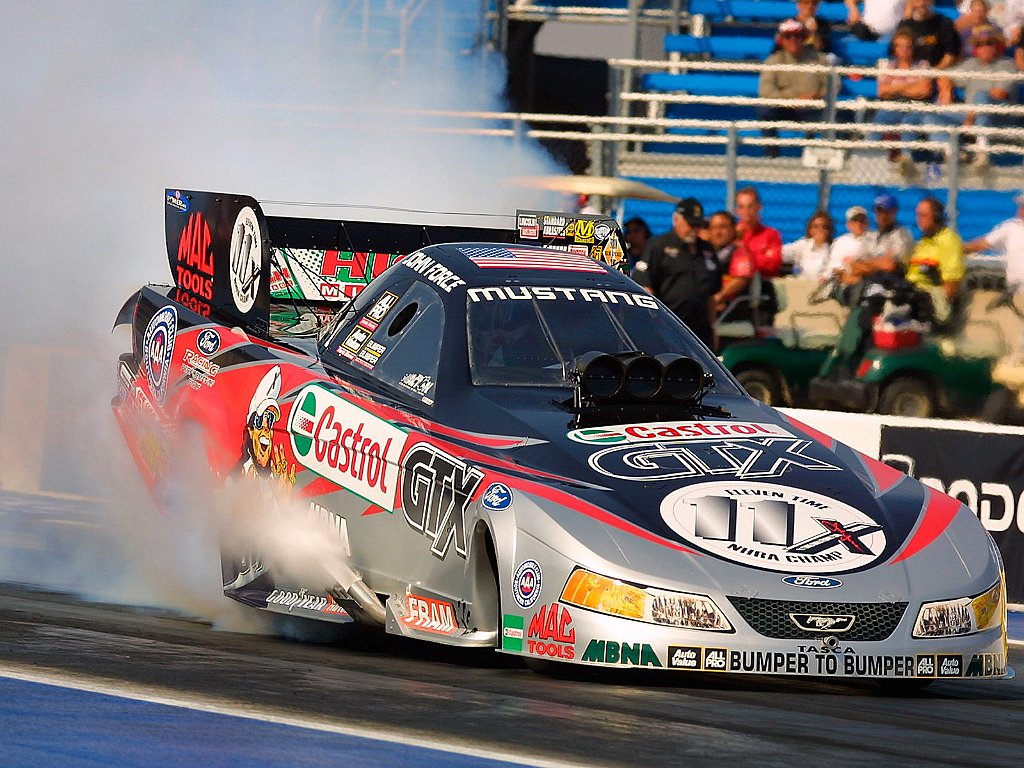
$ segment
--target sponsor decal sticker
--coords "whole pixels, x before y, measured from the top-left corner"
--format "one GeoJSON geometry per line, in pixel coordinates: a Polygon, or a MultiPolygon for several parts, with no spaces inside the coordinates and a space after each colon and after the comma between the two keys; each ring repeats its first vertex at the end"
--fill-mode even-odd
{"type": "Polygon", "coordinates": [[[358,326],[353,328],[343,341],[339,350],[340,353],[342,348],[353,354],[357,354],[361,350],[362,346],[371,335],[369,331],[358,326]]]}
{"type": "Polygon", "coordinates": [[[502,649],[508,651],[521,652],[523,647],[524,631],[524,618],[521,616],[505,614],[503,618],[502,649]]]}
{"type": "Polygon", "coordinates": [[[402,507],[405,518],[410,527],[421,533],[431,541],[430,553],[443,560],[453,544],[457,555],[463,559],[467,558],[467,544],[465,512],[484,475],[482,471],[422,441],[413,446],[405,456],[401,481],[402,507]]]}
{"type": "Polygon", "coordinates": [[[714,438],[690,441],[664,440],[604,448],[591,455],[588,462],[595,471],[610,477],[638,482],[701,477],[730,477],[740,479],[768,479],[782,476],[795,469],[813,472],[839,471],[839,467],[814,457],[811,452],[825,449],[809,440],[793,437],[760,437],[756,438],[714,438]]]}
{"type": "Polygon", "coordinates": [[[886,539],[881,526],[862,512],[840,501],[809,491],[768,483],[712,482],[676,489],[661,502],[661,514],[667,525],[687,543],[727,561],[781,572],[838,573],[864,567],[876,561],[885,549],[886,539]]]}
{"type": "Polygon", "coordinates": [[[399,381],[400,385],[412,391],[421,396],[425,396],[429,394],[434,385],[434,381],[430,375],[410,372],[403,375],[399,381]]]}
{"type": "Polygon", "coordinates": [[[297,591],[275,589],[267,598],[267,606],[282,606],[290,613],[294,610],[300,610],[330,614],[343,615],[348,615],[346,611],[329,595],[324,596],[309,592],[304,588],[297,591]]]}
{"type": "Polygon", "coordinates": [[[582,657],[582,661],[601,663],[608,665],[616,664],[626,666],[656,667],[661,668],[662,664],[652,647],[646,643],[632,643],[593,639],[588,645],[582,657]]]}
{"type": "Polygon", "coordinates": [[[974,654],[968,664],[964,674],[965,677],[983,677],[1002,676],[1006,674],[1005,657],[1002,653],[983,653],[981,654],[974,654]]]}
{"type": "Polygon", "coordinates": [[[602,242],[612,235],[613,230],[611,225],[605,221],[599,221],[594,227],[594,237],[602,242]]]}
{"type": "Polygon", "coordinates": [[[557,603],[542,605],[538,612],[533,615],[529,624],[527,644],[529,652],[538,655],[570,660],[575,658],[575,630],[572,626],[572,616],[566,608],[557,603]]]}
{"type": "Polygon", "coordinates": [[[365,317],[374,323],[379,324],[398,301],[398,296],[391,292],[386,292],[376,299],[374,303],[366,313],[365,317]]]}
{"type": "Polygon", "coordinates": [[[186,375],[188,385],[194,389],[198,389],[204,385],[211,387],[215,385],[215,377],[219,372],[220,366],[212,362],[206,357],[188,348],[183,355],[182,370],[186,375]]]}
{"type": "Polygon", "coordinates": [[[669,646],[667,656],[667,668],[672,669],[679,669],[697,671],[723,672],[728,670],[728,650],[724,648],[707,648],[696,646],[669,646]]]}
{"type": "Polygon", "coordinates": [[[716,438],[779,437],[795,437],[793,433],[778,425],[769,423],[741,422],[682,421],[678,422],[658,422],[572,430],[567,434],[571,440],[582,443],[611,444],[630,444],[670,440],[677,441],[705,441],[716,438]]]}
{"type": "Polygon", "coordinates": [[[524,239],[538,239],[540,232],[538,221],[535,215],[519,215],[517,223],[520,237],[524,239]]]}
{"type": "Polygon", "coordinates": [[[918,655],[916,658],[916,677],[936,677],[935,655],[918,655]]]}
{"type": "Polygon", "coordinates": [[[262,267],[262,251],[263,247],[258,220],[254,210],[247,206],[241,209],[234,223],[230,248],[230,283],[232,295],[237,309],[244,314],[250,312],[256,301],[262,267]]]}
{"type": "Polygon", "coordinates": [[[399,475],[399,458],[406,439],[406,432],[313,383],[297,393],[289,421],[289,431],[293,450],[298,461],[307,468],[388,511],[393,510],[399,475]]]}
{"type": "Polygon", "coordinates": [[[416,630],[451,636],[455,634],[460,629],[453,604],[447,601],[418,595],[408,594],[407,599],[407,615],[400,620],[405,624],[416,630]]]}
{"type": "Polygon", "coordinates": [[[536,603],[540,595],[542,584],[542,574],[540,564],[531,559],[521,563],[514,574],[512,586],[514,599],[524,609],[529,609],[536,603]]]}
{"type": "Polygon", "coordinates": [[[843,581],[839,579],[830,577],[805,575],[795,575],[782,578],[782,582],[788,585],[797,587],[815,589],[829,589],[841,587],[843,585],[843,581]]]}
{"type": "Polygon", "coordinates": [[[178,190],[166,194],[166,202],[167,206],[182,213],[189,211],[189,200],[178,190]]]}
{"type": "Polygon", "coordinates": [[[151,390],[160,404],[164,402],[176,335],[177,325],[177,313],[175,308],[169,305],[157,311],[148,324],[144,333],[142,365],[151,390]]]}
{"type": "Polygon", "coordinates": [[[936,676],[940,678],[956,677],[960,677],[964,676],[963,659],[962,655],[942,654],[936,655],[936,676]]]}
{"type": "Polygon", "coordinates": [[[511,489],[506,485],[502,483],[492,483],[484,492],[481,497],[481,505],[486,509],[492,511],[503,511],[509,508],[512,504],[513,498],[511,489]]]}
{"type": "Polygon", "coordinates": [[[221,338],[219,332],[212,328],[207,328],[200,332],[197,338],[196,345],[197,350],[204,355],[211,356],[215,354],[219,351],[221,344],[221,338]]]}
{"type": "Polygon", "coordinates": [[[478,267],[485,269],[563,270],[581,272],[604,272],[604,267],[588,257],[589,251],[585,246],[570,246],[570,250],[582,248],[582,253],[569,253],[560,250],[539,248],[527,246],[477,246],[463,247],[458,249],[478,267]]]}

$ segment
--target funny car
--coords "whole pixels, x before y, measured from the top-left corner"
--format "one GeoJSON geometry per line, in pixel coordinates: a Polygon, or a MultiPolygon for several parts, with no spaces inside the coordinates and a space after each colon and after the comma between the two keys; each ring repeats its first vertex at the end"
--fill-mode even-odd
{"type": "Polygon", "coordinates": [[[508,229],[269,216],[251,196],[167,189],[164,203],[171,286],[146,285],[128,299],[115,321],[131,328],[131,349],[120,357],[114,412],[143,477],[158,501],[168,498],[176,435],[197,431],[213,486],[261,488],[222,530],[223,593],[256,609],[333,622],[357,622],[393,634],[459,646],[488,647],[532,661],[682,671],[918,680],[1007,677],[1004,569],[993,541],[967,506],[747,396],[726,369],[665,306],[609,264],[622,255],[621,235],[610,218],[519,210],[508,229]],[[301,581],[262,550],[260,503],[296,506],[338,544],[318,579],[301,581]]]}

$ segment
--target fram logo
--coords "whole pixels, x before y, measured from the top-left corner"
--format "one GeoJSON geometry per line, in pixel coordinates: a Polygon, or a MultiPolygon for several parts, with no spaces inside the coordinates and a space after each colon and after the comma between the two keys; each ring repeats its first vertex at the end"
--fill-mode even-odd
{"type": "Polygon", "coordinates": [[[403,623],[412,628],[423,631],[446,635],[453,635],[460,629],[453,605],[446,601],[410,594],[407,598],[407,605],[408,615],[402,619],[403,623]]]}
{"type": "MultiPolygon", "coordinates": [[[[686,543],[727,560],[776,571],[804,573],[837,573],[866,566],[878,559],[885,549],[886,539],[882,526],[854,507],[820,494],[779,485],[727,482],[714,482],[678,489],[664,499],[661,506],[662,518],[686,543]]],[[[802,575],[785,581],[794,586],[828,588],[842,585],[839,580],[802,575]]]]}

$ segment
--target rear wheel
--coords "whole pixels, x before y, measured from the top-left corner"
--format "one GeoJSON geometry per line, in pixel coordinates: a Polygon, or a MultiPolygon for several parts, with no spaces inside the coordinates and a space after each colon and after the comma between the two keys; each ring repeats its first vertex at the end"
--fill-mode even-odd
{"type": "Polygon", "coordinates": [[[933,416],[937,410],[933,391],[929,384],[919,379],[904,377],[892,380],[884,386],[879,401],[878,409],[881,414],[926,418],[933,416]]]}
{"type": "Polygon", "coordinates": [[[750,396],[766,405],[775,406],[783,405],[782,385],[776,372],[761,368],[749,368],[736,373],[736,378],[750,396]]]}

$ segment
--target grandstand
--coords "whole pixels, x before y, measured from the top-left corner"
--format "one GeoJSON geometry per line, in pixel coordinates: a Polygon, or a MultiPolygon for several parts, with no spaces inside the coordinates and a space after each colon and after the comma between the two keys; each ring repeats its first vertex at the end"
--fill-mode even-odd
{"type": "MultiPolygon", "coordinates": [[[[697,195],[708,210],[727,208],[733,192],[742,185],[756,184],[765,202],[765,220],[781,229],[787,242],[802,236],[806,219],[818,207],[826,207],[841,224],[843,210],[851,204],[867,204],[881,188],[894,193],[901,203],[904,223],[913,224],[912,207],[926,192],[948,202],[952,219],[966,240],[981,234],[1013,212],[1007,191],[1024,182],[1024,106],[1015,110],[1012,129],[990,130],[991,166],[980,170],[960,163],[960,138],[982,132],[959,129],[934,129],[935,142],[925,136],[907,147],[918,151],[954,147],[950,162],[937,169],[920,164],[916,175],[905,177],[886,158],[886,149],[898,144],[865,141],[876,128],[869,120],[877,101],[876,64],[887,55],[888,41],[863,42],[848,34],[845,5],[838,0],[824,0],[817,13],[832,24],[831,44],[837,65],[828,68],[830,91],[816,106],[822,109],[822,124],[779,124],[779,158],[766,160],[764,148],[773,141],[764,137],[756,118],[758,77],[774,44],[774,30],[780,20],[795,15],[795,2],[783,0],[545,0],[510,3],[507,10],[509,18],[619,21],[625,31],[640,24],[660,24],[664,32],[662,60],[613,60],[608,116],[648,119],[647,127],[630,120],[618,129],[623,140],[591,156],[593,171],[636,179],[679,196],[697,195]]],[[[671,204],[627,200],[623,215],[644,217],[656,232],[668,229],[671,204]]],[[[935,0],[936,11],[956,19],[955,0],[935,0]]]]}

